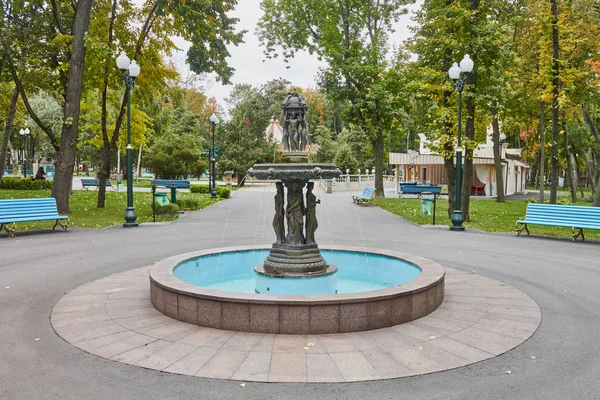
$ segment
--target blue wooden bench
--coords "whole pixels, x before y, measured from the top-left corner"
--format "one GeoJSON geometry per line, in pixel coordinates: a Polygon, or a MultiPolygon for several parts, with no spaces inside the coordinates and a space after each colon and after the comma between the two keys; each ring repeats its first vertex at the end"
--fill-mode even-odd
{"type": "Polygon", "coordinates": [[[600,207],[575,206],[529,203],[527,206],[525,219],[516,221],[515,227],[517,236],[524,230],[530,235],[528,225],[539,225],[565,227],[570,227],[572,230],[572,240],[575,242],[580,235],[584,241],[583,229],[591,229],[600,230],[600,207]],[[519,223],[524,226],[521,229],[519,223]]]}
{"type": "Polygon", "coordinates": [[[405,194],[416,194],[421,197],[423,193],[428,193],[436,195],[441,195],[442,186],[426,185],[405,185],[400,192],[400,198],[405,194]]]}
{"type": "Polygon", "coordinates": [[[366,205],[367,204],[372,204],[372,201],[374,197],[375,192],[375,188],[371,187],[366,187],[361,195],[352,195],[353,202],[362,206],[366,205]]]}
{"type": "Polygon", "coordinates": [[[156,186],[159,187],[171,188],[182,189],[190,189],[191,185],[190,186],[190,181],[186,180],[171,180],[161,179],[151,180],[151,184],[156,186]]]}
{"type": "Polygon", "coordinates": [[[419,183],[417,182],[400,182],[399,185],[399,193],[402,193],[403,188],[406,186],[415,186],[419,183]]]}
{"type": "Polygon", "coordinates": [[[17,222],[27,222],[53,220],[56,221],[52,229],[54,230],[58,224],[68,233],[69,225],[69,218],[66,216],[59,216],[57,209],[55,198],[39,198],[37,199],[18,199],[0,200],[0,230],[4,229],[9,235],[9,237],[14,237],[17,222]],[[65,224],[61,223],[62,220],[66,220],[65,224]]]}
{"type": "MultiPolygon", "coordinates": [[[[89,191],[89,187],[93,187],[98,188],[100,184],[100,183],[99,179],[89,179],[83,178],[85,179],[81,179],[82,187],[84,189],[89,191]]],[[[113,186],[110,180],[108,178],[106,181],[106,187],[108,188],[112,188],[113,186]]]]}

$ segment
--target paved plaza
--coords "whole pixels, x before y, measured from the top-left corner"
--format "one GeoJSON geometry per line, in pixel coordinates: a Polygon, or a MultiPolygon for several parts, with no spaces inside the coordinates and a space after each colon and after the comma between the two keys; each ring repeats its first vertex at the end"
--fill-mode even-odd
{"type": "Polygon", "coordinates": [[[148,304],[147,268],[167,256],[206,248],[269,244],[275,239],[271,227],[273,194],[268,186],[259,185],[232,193],[232,198],[168,224],[127,230],[117,227],[100,230],[74,229],[70,233],[50,232],[20,233],[15,240],[0,236],[0,381],[0,399],[174,399],[185,398],[222,399],[331,399],[409,399],[599,399],[600,347],[599,243],[572,243],[566,238],[557,239],[488,234],[471,231],[461,233],[418,227],[375,207],[356,207],[347,192],[328,195],[320,192],[318,242],[322,244],[387,249],[425,256],[447,268],[446,300],[432,315],[407,325],[357,334],[301,336],[242,334],[197,327],[165,318],[148,304]],[[68,302],[87,295],[86,304],[68,302]]]}

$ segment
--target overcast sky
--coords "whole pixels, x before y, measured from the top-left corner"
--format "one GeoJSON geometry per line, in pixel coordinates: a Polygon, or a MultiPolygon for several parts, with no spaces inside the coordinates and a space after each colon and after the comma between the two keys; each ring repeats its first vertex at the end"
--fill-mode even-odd
{"type": "MultiPolygon", "coordinates": [[[[286,79],[296,86],[315,88],[315,77],[320,64],[316,57],[304,52],[299,52],[291,63],[291,67],[287,69],[288,65],[281,59],[264,60],[263,51],[255,34],[256,25],[262,13],[259,0],[239,0],[237,7],[231,14],[240,20],[237,26],[238,30],[247,30],[243,43],[238,46],[231,46],[229,49],[231,56],[228,61],[236,70],[232,80],[233,83],[248,83],[254,85],[261,85],[272,79],[281,77],[286,79]]],[[[205,86],[205,95],[216,98],[220,106],[226,109],[225,98],[227,98],[233,86],[229,85],[225,86],[217,83],[214,77],[209,76],[205,86]]],[[[410,37],[408,26],[412,24],[410,13],[402,17],[397,25],[396,30],[392,37],[392,43],[400,46],[405,39],[410,37]]],[[[173,58],[177,65],[184,79],[189,73],[189,69],[185,63],[186,55],[189,44],[182,40],[175,41],[183,51],[176,53],[173,58]]],[[[413,9],[421,4],[423,0],[418,0],[413,9]]]]}

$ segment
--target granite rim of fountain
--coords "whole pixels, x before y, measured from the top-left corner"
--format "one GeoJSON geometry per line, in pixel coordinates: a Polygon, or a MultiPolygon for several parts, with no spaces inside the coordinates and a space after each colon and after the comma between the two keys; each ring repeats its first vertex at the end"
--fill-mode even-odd
{"type": "Polygon", "coordinates": [[[259,245],[208,249],[172,256],[156,263],[150,270],[150,282],[151,302],[156,309],[169,317],[192,324],[212,328],[246,332],[281,334],[318,334],[356,332],[383,328],[402,324],[424,317],[437,309],[443,303],[445,270],[442,266],[428,259],[411,254],[382,249],[369,249],[345,246],[323,246],[324,250],[344,251],[380,255],[401,259],[419,267],[422,272],[417,278],[398,286],[360,293],[317,295],[279,295],[231,292],[192,285],[174,276],[173,271],[182,262],[196,258],[223,253],[270,249],[270,245],[259,245]]]}

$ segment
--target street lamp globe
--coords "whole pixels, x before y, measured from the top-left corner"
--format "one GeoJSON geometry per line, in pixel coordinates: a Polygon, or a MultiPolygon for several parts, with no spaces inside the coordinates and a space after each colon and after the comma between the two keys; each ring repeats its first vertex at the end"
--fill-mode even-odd
{"type": "Polygon", "coordinates": [[[25,134],[25,130],[24,129],[20,129],[19,134],[22,136],[26,135],[25,134]]]}
{"type": "Polygon", "coordinates": [[[139,76],[140,71],[140,67],[139,66],[134,59],[129,66],[129,75],[133,78],[137,78],[135,77],[139,76]]]}
{"type": "Polygon", "coordinates": [[[130,65],[130,61],[124,51],[122,51],[120,55],[117,57],[116,62],[118,68],[123,71],[128,69],[130,65]]]}
{"type": "Polygon", "coordinates": [[[503,133],[499,135],[499,140],[502,145],[503,141],[504,143],[506,139],[506,135],[503,133]]]}
{"type": "Polygon", "coordinates": [[[218,123],[218,117],[213,113],[210,118],[210,121],[214,124],[218,123]]]}
{"type": "Polygon", "coordinates": [[[474,63],[473,61],[468,54],[465,54],[465,55],[462,61],[461,59],[460,66],[460,70],[463,72],[468,73],[472,72],[472,71],[474,67],[474,63]]]}
{"type": "Polygon", "coordinates": [[[459,64],[455,62],[449,70],[449,75],[452,80],[456,80],[460,78],[461,68],[457,65],[459,64]]]}

